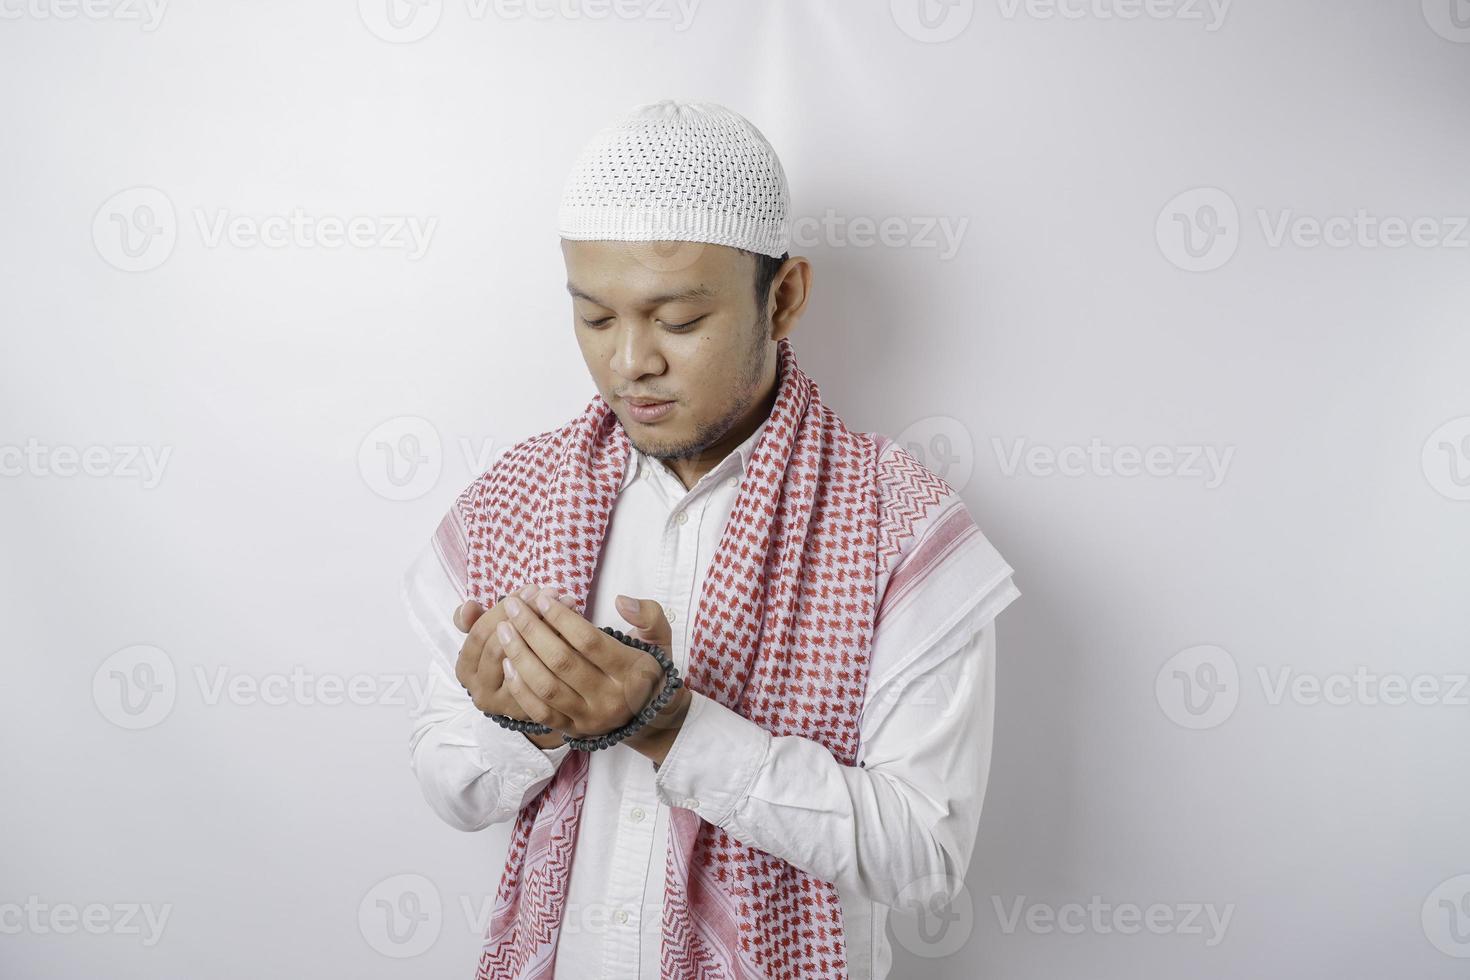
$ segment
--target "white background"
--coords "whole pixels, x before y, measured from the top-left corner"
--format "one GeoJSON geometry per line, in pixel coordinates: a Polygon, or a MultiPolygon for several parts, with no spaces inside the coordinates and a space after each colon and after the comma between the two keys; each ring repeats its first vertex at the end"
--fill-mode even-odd
{"type": "Polygon", "coordinates": [[[5,683],[0,684],[0,973],[8,977],[469,977],[479,940],[474,914],[499,882],[481,841],[441,825],[421,799],[407,764],[406,686],[422,661],[397,600],[398,576],[455,495],[499,450],[573,416],[593,392],[575,346],[553,218],[562,180],[579,146],[619,111],[664,97],[718,100],[747,115],[775,143],[789,175],[816,291],[794,341],[803,366],[853,428],[900,436],[962,491],[1025,594],[1000,620],[997,747],[978,848],[961,905],[939,941],[898,940],[894,977],[1461,977],[1470,966],[1469,690],[1470,423],[1467,190],[1470,5],[1461,0],[1257,0],[1213,8],[1195,0],[927,3],[749,2],[584,7],[429,0],[392,21],[381,3],[181,2],[162,8],[0,0],[0,524],[5,683]],[[278,247],[210,235],[220,219],[244,231],[296,210],[328,229],[278,247]],[[433,228],[421,255],[391,233],[396,216],[433,228]],[[410,913],[421,898],[419,929],[389,933],[383,905],[410,913]],[[329,247],[330,224],[357,217],[362,243],[329,247]],[[157,940],[133,905],[169,915],[157,940]],[[1155,446],[1153,474],[1117,472],[1155,446]],[[1191,456],[1209,449],[1228,462],[1214,476],[1191,456]],[[1160,929],[1124,931],[1150,905],[1160,929]],[[355,683],[358,703],[321,704],[355,683]],[[1394,705],[1395,682],[1426,696],[1394,705]],[[1347,235],[1318,243],[1313,221],[1347,235]]]}

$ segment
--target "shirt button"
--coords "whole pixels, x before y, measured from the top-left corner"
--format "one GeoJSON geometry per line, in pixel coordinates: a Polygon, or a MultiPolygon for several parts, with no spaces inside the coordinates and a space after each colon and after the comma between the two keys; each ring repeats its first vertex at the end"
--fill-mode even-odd
{"type": "Polygon", "coordinates": [[[681,509],[676,518],[676,522],[681,525],[687,524],[688,519],[687,511],[682,511],[681,509]]]}
{"type": "Polygon", "coordinates": [[[620,924],[628,922],[629,914],[625,909],[619,909],[615,914],[615,918],[620,924]]]}
{"type": "Polygon", "coordinates": [[[675,622],[677,615],[673,609],[666,609],[666,619],[671,625],[675,622]]]}
{"type": "Polygon", "coordinates": [[[691,798],[684,801],[684,808],[692,810],[697,810],[700,805],[700,801],[696,798],[691,798]]]}
{"type": "Polygon", "coordinates": [[[727,482],[727,485],[733,488],[738,486],[740,481],[738,477],[730,477],[727,482]]]}
{"type": "Polygon", "coordinates": [[[644,818],[646,814],[644,810],[640,807],[634,807],[630,813],[631,819],[636,822],[641,822],[644,818]]]}

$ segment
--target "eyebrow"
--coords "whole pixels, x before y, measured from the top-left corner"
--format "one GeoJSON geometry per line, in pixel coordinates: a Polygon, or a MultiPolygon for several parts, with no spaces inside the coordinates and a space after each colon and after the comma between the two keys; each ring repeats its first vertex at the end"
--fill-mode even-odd
{"type": "MultiPolygon", "coordinates": [[[[697,286],[683,290],[650,297],[643,302],[646,307],[653,307],[675,302],[682,302],[711,299],[717,295],[716,291],[706,286],[697,286]]],[[[610,308],[608,304],[582,290],[568,281],[567,290],[572,297],[584,299],[601,306],[610,308]]]]}

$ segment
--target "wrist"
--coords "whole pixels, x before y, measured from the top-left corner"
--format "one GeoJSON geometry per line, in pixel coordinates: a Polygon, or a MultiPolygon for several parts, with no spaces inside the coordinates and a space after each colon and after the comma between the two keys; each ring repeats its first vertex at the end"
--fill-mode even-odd
{"type": "Polygon", "coordinates": [[[543,734],[523,733],[525,737],[539,748],[546,750],[561,747],[564,743],[559,731],[554,730],[548,733],[543,734]]]}
{"type": "Polygon", "coordinates": [[[655,761],[660,762],[678,734],[691,705],[693,693],[689,688],[681,686],[666,706],[644,727],[625,740],[630,746],[647,755],[656,756],[655,761]]]}

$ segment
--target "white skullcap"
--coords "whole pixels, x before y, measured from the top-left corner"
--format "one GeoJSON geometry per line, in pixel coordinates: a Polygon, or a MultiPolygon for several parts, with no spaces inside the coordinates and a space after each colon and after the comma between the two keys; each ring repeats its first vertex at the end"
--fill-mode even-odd
{"type": "Polygon", "coordinates": [[[637,107],[594,136],[578,158],[566,182],[557,218],[560,237],[573,240],[674,241],[708,242],[779,257],[788,251],[791,237],[789,188],[778,156],[760,131],[741,115],[716,103],[666,100],[637,107]]]}

